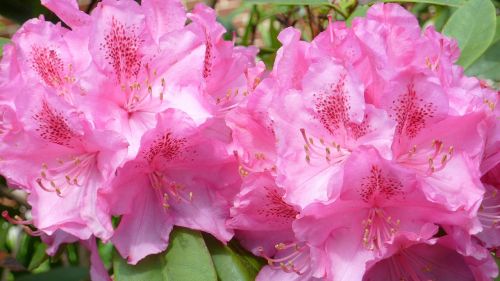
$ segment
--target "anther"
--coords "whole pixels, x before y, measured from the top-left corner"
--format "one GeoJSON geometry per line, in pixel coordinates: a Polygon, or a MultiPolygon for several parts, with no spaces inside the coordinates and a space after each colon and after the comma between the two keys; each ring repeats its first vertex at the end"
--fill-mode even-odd
{"type": "Polygon", "coordinates": [[[441,160],[441,164],[445,164],[445,163],[447,160],[447,154],[443,155],[443,156],[441,160]]]}

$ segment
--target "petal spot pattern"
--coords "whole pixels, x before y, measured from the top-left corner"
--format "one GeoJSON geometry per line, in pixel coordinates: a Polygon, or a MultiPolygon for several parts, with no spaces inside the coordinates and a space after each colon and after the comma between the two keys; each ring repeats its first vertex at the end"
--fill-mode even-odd
{"type": "Polygon", "coordinates": [[[378,196],[382,196],[386,199],[389,199],[402,193],[402,183],[397,179],[384,175],[380,167],[373,165],[370,170],[370,174],[362,179],[361,188],[359,193],[364,201],[368,202],[378,196]]]}
{"type": "Polygon", "coordinates": [[[64,69],[63,62],[55,50],[45,47],[33,46],[31,54],[31,66],[34,71],[38,74],[45,84],[51,87],[54,87],[62,85],[64,81],[64,77],[63,73],[64,69]]]}
{"type": "Polygon", "coordinates": [[[349,123],[349,118],[348,113],[351,108],[349,104],[349,98],[346,92],[345,86],[346,74],[344,73],[340,75],[338,82],[329,86],[328,91],[324,91],[319,95],[315,96],[316,110],[319,120],[324,127],[332,134],[343,125],[349,123]]]}
{"type": "Polygon", "coordinates": [[[293,221],[298,213],[293,207],[288,204],[284,202],[282,198],[283,194],[278,191],[277,189],[269,187],[263,187],[266,191],[266,197],[267,201],[265,206],[266,207],[258,210],[258,214],[265,216],[267,218],[277,218],[285,222],[289,222],[293,221]]]}
{"type": "Polygon", "coordinates": [[[137,35],[137,28],[133,26],[129,27],[121,23],[113,17],[111,21],[110,31],[104,36],[104,43],[101,44],[101,50],[105,50],[105,58],[112,67],[119,82],[133,78],[137,76],[141,68],[142,60],[142,56],[138,50],[143,42],[137,35]]]}
{"type": "Polygon", "coordinates": [[[168,132],[154,140],[149,149],[143,153],[146,160],[150,163],[154,160],[156,156],[161,155],[165,161],[170,161],[176,158],[179,154],[187,141],[185,138],[179,138],[179,139],[172,137],[172,132],[168,132]]]}
{"type": "Polygon", "coordinates": [[[49,104],[44,100],[41,107],[40,111],[34,115],[33,114],[33,119],[38,122],[38,127],[36,130],[44,140],[57,144],[64,146],[70,146],[71,141],[76,135],[74,131],[70,127],[67,119],[59,112],[51,108],[49,104]]]}
{"type": "Polygon", "coordinates": [[[326,130],[333,135],[338,134],[338,131],[343,129],[348,135],[354,139],[357,139],[367,134],[371,129],[365,114],[363,122],[359,124],[352,122],[349,116],[349,112],[351,108],[349,96],[345,85],[346,83],[347,73],[342,73],[339,78],[338,82],[330,84],[328,88],[315,95],[314,94],[317,117],[326,130]]]}
{"type": "Polygon", "coordinates": [[[436,108],[433,102],[426,102],[421,98],[418,97],[413,84],[409,84],[407,87],[407,92],[392,102],[391,109],[395,112],[390,114],[390,117],[394,119],[397,123],[396,130],[396,134],[401,135],[404,133],[407,137],[413,138],[426,126],[427,120],[433,117],[436,111],[436,108]]]}

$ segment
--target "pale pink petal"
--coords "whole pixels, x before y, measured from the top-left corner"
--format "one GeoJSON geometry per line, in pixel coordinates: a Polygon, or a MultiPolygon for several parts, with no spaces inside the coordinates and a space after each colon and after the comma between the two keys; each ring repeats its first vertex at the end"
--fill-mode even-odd
{"type": "Polygon", "coordinates": [[[312,277],[310,273],[302,274],[300,275],[294,272],[286,272],[280,269],[274,269],[269,266],[264,266],[261,270],[256,278],[256,281],[266,281],[270,280],[283,281],[305,281],[322,280],[312,277]]]}
{"type": "Polygon", "coordinates": [[[93,237],[86,241],[82,241],[82,243],[90,252],[90,275],[92,281],[112,281],[107,271],[101,258],[100,258],[96,240],[95,237],[93,237]]]}
{"type": "Polygon", "coordinates": [[[121,218],[120,223],[111,240],[120,253],[122,257],[126,258],[129,263],[135,264],[148,255],[158,253],[163,251],[167,248],[169,239],[169,234],[173,226],[172,218],[168,210],[164,208],[162,203],[154,189],[150,185],[148,178],[140,175],[136,175],[135,180],[128,183],[127,187],[122,187],[133,191],[135,200],[133,202],[129,213],[125,213],[121,218]]]}
{"type": "Polygon", "coordinates": [[[300,40],[300,31],[291,27],[289,27],[280,32],[278,39],[283,45],[277,52],[272,74],[276,79],[279,85],[284,88],[295,88],[300,89],[303,76],[306,72],[309,61],[306,54],[309,44],[300,40]]]}
{"type": "Polygon", "coordinates": [[[224,202],[223,198],[211,191],[209,186],[204,185],[203,182],[199,182],[193,181],[188,187],[190,199],[188,202],[182,201],[171,200],[171,210],[174,214],[175,224],[193,229],[195,229],[210,233],[220,240],[225,242],[230,240],[233,236],[233,232],[227,228],[226,223],[229,213],[227,203],[224,202]]]}
{"type": "Polygon", "coordinates": [[[158,42],[160,37],[172,31],[180,29],[183,27],[186,20],[186,16],[185,9],[181,1],[177,0],[159,1],[161,0],[144,0],[141,4],[145,14],[147,25],[155,41],[158,42]]]}
{"type": "Polygon", "coordinates": [[[133,0],[117,1],[109,0],[100,2],[91,15],[92,19],[90,43],[89,47],[94,61],[99,68],[106,74],[112,76],[118,84],[137,78],[142,66],[142,60],[146,53],[147,42],[151,40],[150,34],[146,32],[146,26],[145,19],[140,6],[133,0]]]}
{"type": "Polygon", "coordinates": [[[296,218],[298,211],[293,207],[284,202],[283,197],[285,191],[277,186],[272,176],[268,173],[254,173],[244,178],[242,189],[235,199],[231,211],[232,218],[228,221],[229,225],[236,229],[254,231],[275,230],[291,228],[292,221],[296,218]]]}
{"type": "Polygon", "coordinates": [[[84,12],[79,10],[78,4],[78,0],[42,0],[41,3],[56,14],[56,15],[72,28],[84,26],[90,23],[90,17],[84,12]]]}
{"type": "Polygon", "coordinates": [[[374,265],[363,277],[363,281],[398,281],[403,279],[430,280],[449,280],[466,281],[475,280],[471,271],[461,255],[451,250],[438,245],[432,245],[420,244],[402,250],[391,257],[381,261],[374,265]]]}

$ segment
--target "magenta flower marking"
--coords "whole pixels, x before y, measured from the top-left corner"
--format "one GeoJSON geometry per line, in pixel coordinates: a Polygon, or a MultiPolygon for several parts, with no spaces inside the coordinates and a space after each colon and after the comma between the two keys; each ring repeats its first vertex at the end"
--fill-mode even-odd
{"type": "Polygon", "coordinates": [[[289,26],[277,38],[282,45],[269,72],[263,62],[256,62],[257,47],[242,47],[224,39],[225,30],[212,9],[199,3],[188,14],[179,0],[101,0],[90,15],[79,10],[77,0],[42,0],[43,4],[56,13],[65,25],[48,23],[42,17],[25,22],[5,47],[0,65],[0,172],[10,184],[27,192],[32,216],[25,219],[2,213],[3,218],[48,243],[48,253],[54,255],[61,244],[79,242],[91,252],[92,280],[110,281],[99,257],[95,239],[111,242],[125,260],[134,265],[147,256],[166,251],[173,226],[181,226],[209,233],[224,243],[235,237],[246,248],[269,262],[258,274],[257,281],[282,280],[304,281],[490,280],[499,273],[490,252],[500,249],[500,136],[498,94],[484,81],[465,76],[461,67],[455,64],[459,56],[458,43],[429,27],[422,31],[415,16],[397,4],[373,4],[365,17],[353,19],[352,26],[330,19],[328,27],[309,42],[302,41],[300,31],[289,26]],[[111,217],[121,217],[118,227],[112,225],[111,217]]]}
{"type": "Polygon", "coordinates": [[[142,57],[139,52],[139,48],[143,42],[139,38],[136,34],[137,32],[137,28],[133,26],[126,26],[113,17],[112,17],[108,32],[104,38],[105,42],[100,46],[105,53],[105,58],[112,67],[119,83],[136,78],[141,68],[142,57]]]}

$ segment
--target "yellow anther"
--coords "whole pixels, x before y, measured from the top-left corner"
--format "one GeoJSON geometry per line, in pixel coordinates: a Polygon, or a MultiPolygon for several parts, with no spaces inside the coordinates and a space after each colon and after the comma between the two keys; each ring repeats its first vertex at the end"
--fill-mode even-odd
{"type": "Polygon", "coordinates": [[[441,163],[444,164],[447,160],[447,154],[443,155],[442,160],[441,158],[441,163]]]}

